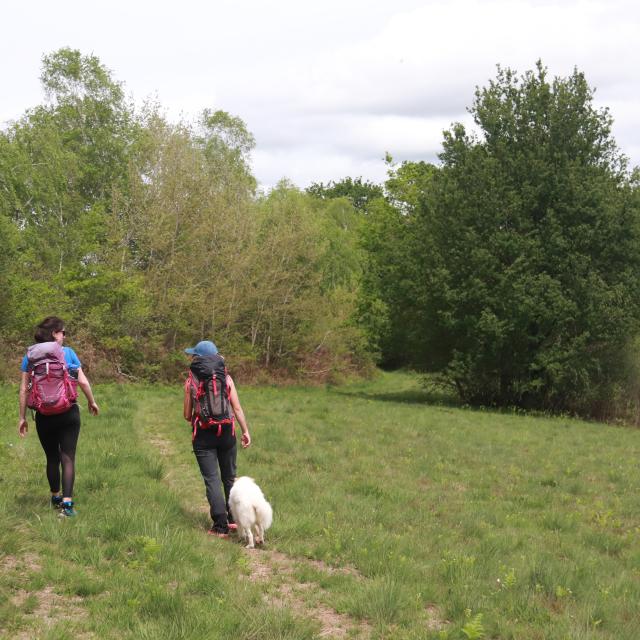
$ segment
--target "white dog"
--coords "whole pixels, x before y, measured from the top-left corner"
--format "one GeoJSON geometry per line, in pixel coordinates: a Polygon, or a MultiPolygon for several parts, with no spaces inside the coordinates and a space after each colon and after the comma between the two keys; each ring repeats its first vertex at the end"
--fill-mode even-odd
{"type": "Polygon", "coordinates": [[[229,505],[233,516],[238,528],[238,533],[247,543],[246,548],[254,548],[254,544],[263,544],[265,531],[272,525],[272,507],[266,500],[261,490],[251,477],[243,476],[236,479],[229,495],[229,505]]]}

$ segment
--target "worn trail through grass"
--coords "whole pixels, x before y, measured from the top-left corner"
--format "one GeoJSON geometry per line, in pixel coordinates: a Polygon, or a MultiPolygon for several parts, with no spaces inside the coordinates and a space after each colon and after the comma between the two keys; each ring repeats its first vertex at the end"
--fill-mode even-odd
{"type": "Polygon", "coordinates": [[[640,431],[568,419],[471,410],[453,405],[448,398],[421,390],[416,376],[386,373],[374,381],[337,388],[239,388],[255,444],[238,455],[238,473],[256,478],[275,510],[265,548],[250,552],[237,542],[208,538],[209,517],[204,488],[191,450],[189,428],[182,419],[180,388],[102,386],[97,391],[103,414],[94,420],[83,413],[76,490],[79,518],[62,522],[48,508],[43,455],[34,431],[25,442],[16,438],[16,388],[0,389],[0,638],[68,639],[75,638],[195,639],[232,637],[267,640],[321,638],[419,639],[638,640],[637,605],[640,599],[640,431]]]}
{"type": "MultiPolygon", "coordinates": [[[[264,601],[270,606],[288,610],[302,618],[315,620],[319,626],[319,637],[343,638],[348,637],[371,638],[371,628],[365,620],[358,620],[322,604],[323,588],[316,582],[310,581],[302,582],[295,577],[296,565],[302,565],[323,574],[343,573],[361,581],[365,579],[354,568],[334,568],[320,561],[292,557],[280,552],[269,549],[269,545],[258,549],[244,549],[249,572],[243,577],[265,589],[264,601]]],[[[139,408],[135,423],[141,425],[149,443],[156,448],[166,463],[168,469],[162,480],[179,494],[185,508],[194,522],[202,522],[203,527],[211,526],[208,517],[208,503],[203,500],[202,482],[193,460],[185,460],[177,454],[177,449],[182,449],[189,432],[183,428],[176,443],[176,425],[163,423],[163,417],[174,412],[172,407],[158,403],[153,409],[139,408]]],[[[233,535],[230,544],[242,544],[233,535]]],[[[224,545],[228,542],[211,540],[212,543],[224,545]]]]}

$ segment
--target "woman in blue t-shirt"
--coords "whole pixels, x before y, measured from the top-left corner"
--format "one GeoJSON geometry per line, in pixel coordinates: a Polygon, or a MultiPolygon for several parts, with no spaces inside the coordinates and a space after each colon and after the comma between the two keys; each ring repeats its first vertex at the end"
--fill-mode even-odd
{"type": "MultiPolygon", "coordinates": [[[[46,472],[51,492],[51,505],[61,509],[60,515],[68,517],[76,515],[73,503],[73,487],[75,476],[75,456],[80,427],[80,416],[78,404],[74,403],[69,410],[61,414],[49,415],[35,414],[36,430],[47,459],[46,472]]],[[[68,347],[62,347],[69,374],[75,378],[87,399],[89,411],[92,415],[98,415],[99,408],[95,401],[90,384],[82,370],[80,361],[74,351],[68,347]]],[[[63,321],[59,317],[51,316],[44,319],[36,328],[35,339],[37,343],[56,341],[62,346],[66,334],[63,321]]],[[[19,397],[19,435],[24,438],[29,430],[26,415],[29,379],[30,375],[28,359],[25,355],[21,368],[22,373],[19,397]]]]}

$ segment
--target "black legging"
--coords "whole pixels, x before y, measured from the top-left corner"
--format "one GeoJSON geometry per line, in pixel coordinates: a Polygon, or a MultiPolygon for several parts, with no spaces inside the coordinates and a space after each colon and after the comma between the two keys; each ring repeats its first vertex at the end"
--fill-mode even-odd
{"type": "Polygon", "coordinates": [[[62,488],[64,497],[72,497],[75,474],[75,456],[80,427],[80,414],[78,405],[74,404],[68,411],[62,414],[47,416],[36,413],[35,420],[38,437],[46,455],[47,464],[46,468],[47,478],[52,492],[56,493],[60,490],[61,470],[62,466],[62,488]]]}

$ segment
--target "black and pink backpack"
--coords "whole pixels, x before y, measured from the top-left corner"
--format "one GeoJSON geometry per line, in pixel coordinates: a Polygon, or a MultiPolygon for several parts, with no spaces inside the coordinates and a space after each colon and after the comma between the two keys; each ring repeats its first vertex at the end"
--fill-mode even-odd
{"type": "Polygon", "coordinates": [[[62,347],[57,341],[34,344],[27,349],[27,371],[30,377],[28,391],[27,406],[43,415],[56,415],[68,411],[77,399],[77,381],[69,375],[62,347]]]}
{"type": "Polygon", "coordinates": [[[193,421],[193,435],[195,439],[196,429],[215,429],[218,436],[222,436],[223,428],[230,427],[233,435],[235,435],[234,422],[230,399],[230,389],[227,379],[227,370],[224,359],[220,354],[208,356],[195,357],[191,365],[186,384],[191,394],[194,412],[193,421]]]}

